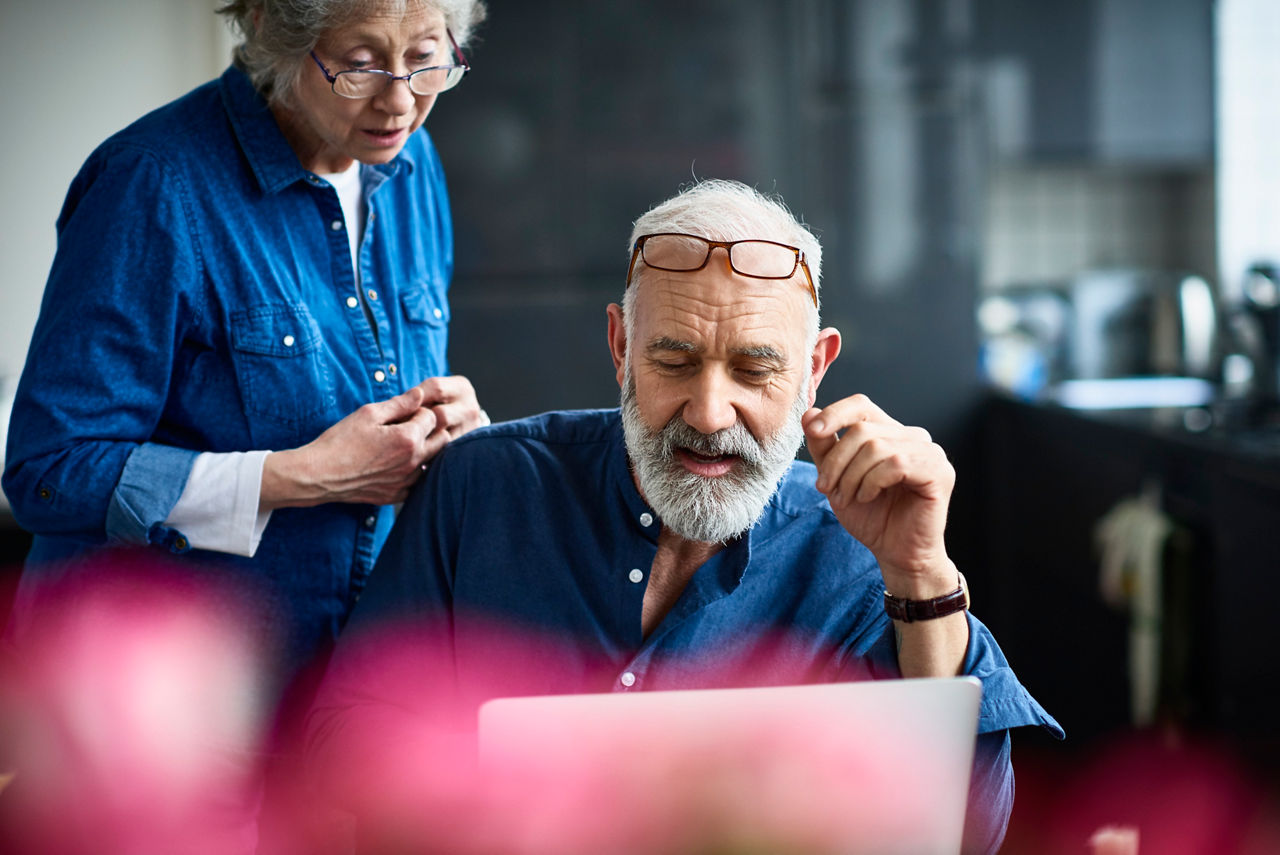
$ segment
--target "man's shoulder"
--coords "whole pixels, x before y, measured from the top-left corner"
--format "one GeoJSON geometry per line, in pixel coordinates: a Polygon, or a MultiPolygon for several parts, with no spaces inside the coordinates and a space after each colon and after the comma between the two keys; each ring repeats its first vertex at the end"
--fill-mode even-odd
{"type": "Polygon", "coordinates": [[[552,411],[516,420],[499,422],[475,430],[452,442],[445,450],[447,457],[460,457],[470,455],[488,456],[509,449],[536,447],[585,448],[611,443],[618,437],[620,431],[618,409],[609,409],[552,411]]]}

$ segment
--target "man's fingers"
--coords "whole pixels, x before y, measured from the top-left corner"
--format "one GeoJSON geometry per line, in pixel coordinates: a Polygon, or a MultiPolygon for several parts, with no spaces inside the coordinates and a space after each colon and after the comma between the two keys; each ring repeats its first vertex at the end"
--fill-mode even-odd
{"type": "Polygon", "coordinates": [[[814,421],[822,411],[817,408],[811,408],[803,415],[801,420],[805,434],[807,446],[816,466],[821,470],[827,456],[838,440],[834,431],[827,433],[818,433],[810,429],[814,421]]]}
{"type": "Polygon", "coordinates": [[[834,434],[847,427],[860,422],[872,422],[900,426],[900,424],[886,413],[866,396],[860,393],[831,403],[808,422],[813,434],[820,435],[834,434]]]}

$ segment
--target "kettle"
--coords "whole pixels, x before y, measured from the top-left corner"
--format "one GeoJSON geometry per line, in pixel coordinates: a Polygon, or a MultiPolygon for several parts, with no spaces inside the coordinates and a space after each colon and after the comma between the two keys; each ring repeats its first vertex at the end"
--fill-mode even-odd
{"type": "Polygon", "coordinates": [[[1074,278],[1070,286],[1071,324],[1068,360],[1072,376],[1079,378],[1107,378],[1164,375],[1211,378],[1216,372],[1217,304],[1212,287],[1203,277],[1193,274],[1135,268],[1088,270],[1074,278]]]}

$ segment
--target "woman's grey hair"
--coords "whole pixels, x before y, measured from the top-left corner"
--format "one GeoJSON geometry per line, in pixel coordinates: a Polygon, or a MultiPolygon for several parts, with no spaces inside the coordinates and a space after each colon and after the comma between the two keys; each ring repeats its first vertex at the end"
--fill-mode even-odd
{"type": "Polygon", "coordinates": [[[465,48],[476,26],[485,18],[487,11],[484,0],[229,0],[216,10],[229,19],[242,38],[234,53],[234,62],[248,74],[257,90],[274,103],[288,103],[310,52],[325,33],[366,19],[375,14],[401,14],[408,10],[423,6],[440,11],[459,48],[465,48]]]}
{"type": "MultiPolygon", "coordinates": [[[[766,195],[741,182],[721,179],[706,179],[693,184],[676,195],[652,208],[634,222],[628,248],[629,254],[640,235],[666,232],[679,232],[716,240],[765,239],[794,246],[802,251],[813,281],[816,294],[820,295],[822,248],[816,236],[794,216],[780,197],[766,195]]],[[[629,326],[636,292],[636,287],[627,287],[623,299],[623,312],[629,326]]],[[[815,310],[813,327],[815,337],[818,322],[815,310]]]]}

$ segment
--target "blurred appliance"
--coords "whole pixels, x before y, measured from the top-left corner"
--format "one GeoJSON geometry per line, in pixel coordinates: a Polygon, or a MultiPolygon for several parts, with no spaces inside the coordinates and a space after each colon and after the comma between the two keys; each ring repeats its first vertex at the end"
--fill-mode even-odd
{"type": "Polygon", "coordinates": [[[1247,272],[1239,305],[1233,313],[1231,327],[1238,343],[1252,363],[1252,397],[1272,402],[1280,397],[1280,265],[1261,261],[1250,266],[1247,272]]]}
{"type": "Polygon", "coordinates": [[[1120,268],[1092,270],[1078,275],[1070,285],[1071,317],[1068,350],[1068,373],[1071,377],[1087,379],[1152,376],[1214,377],[1216,371],[1217,323],[1216,301],[1210,284],[1201,276],[1157,270],[1120,268]]]}
{"type": "Polygon", "coordinates": [[[1036,397],[1045,386],[1059,382],[1066,373],[1067,338],[1070,331],[1071,310],[1065,282],[1011,284],[979,302],[977,317],[981,341],[980,349],[981,371],[988,382],[1027,398],[1036,397]]]}

